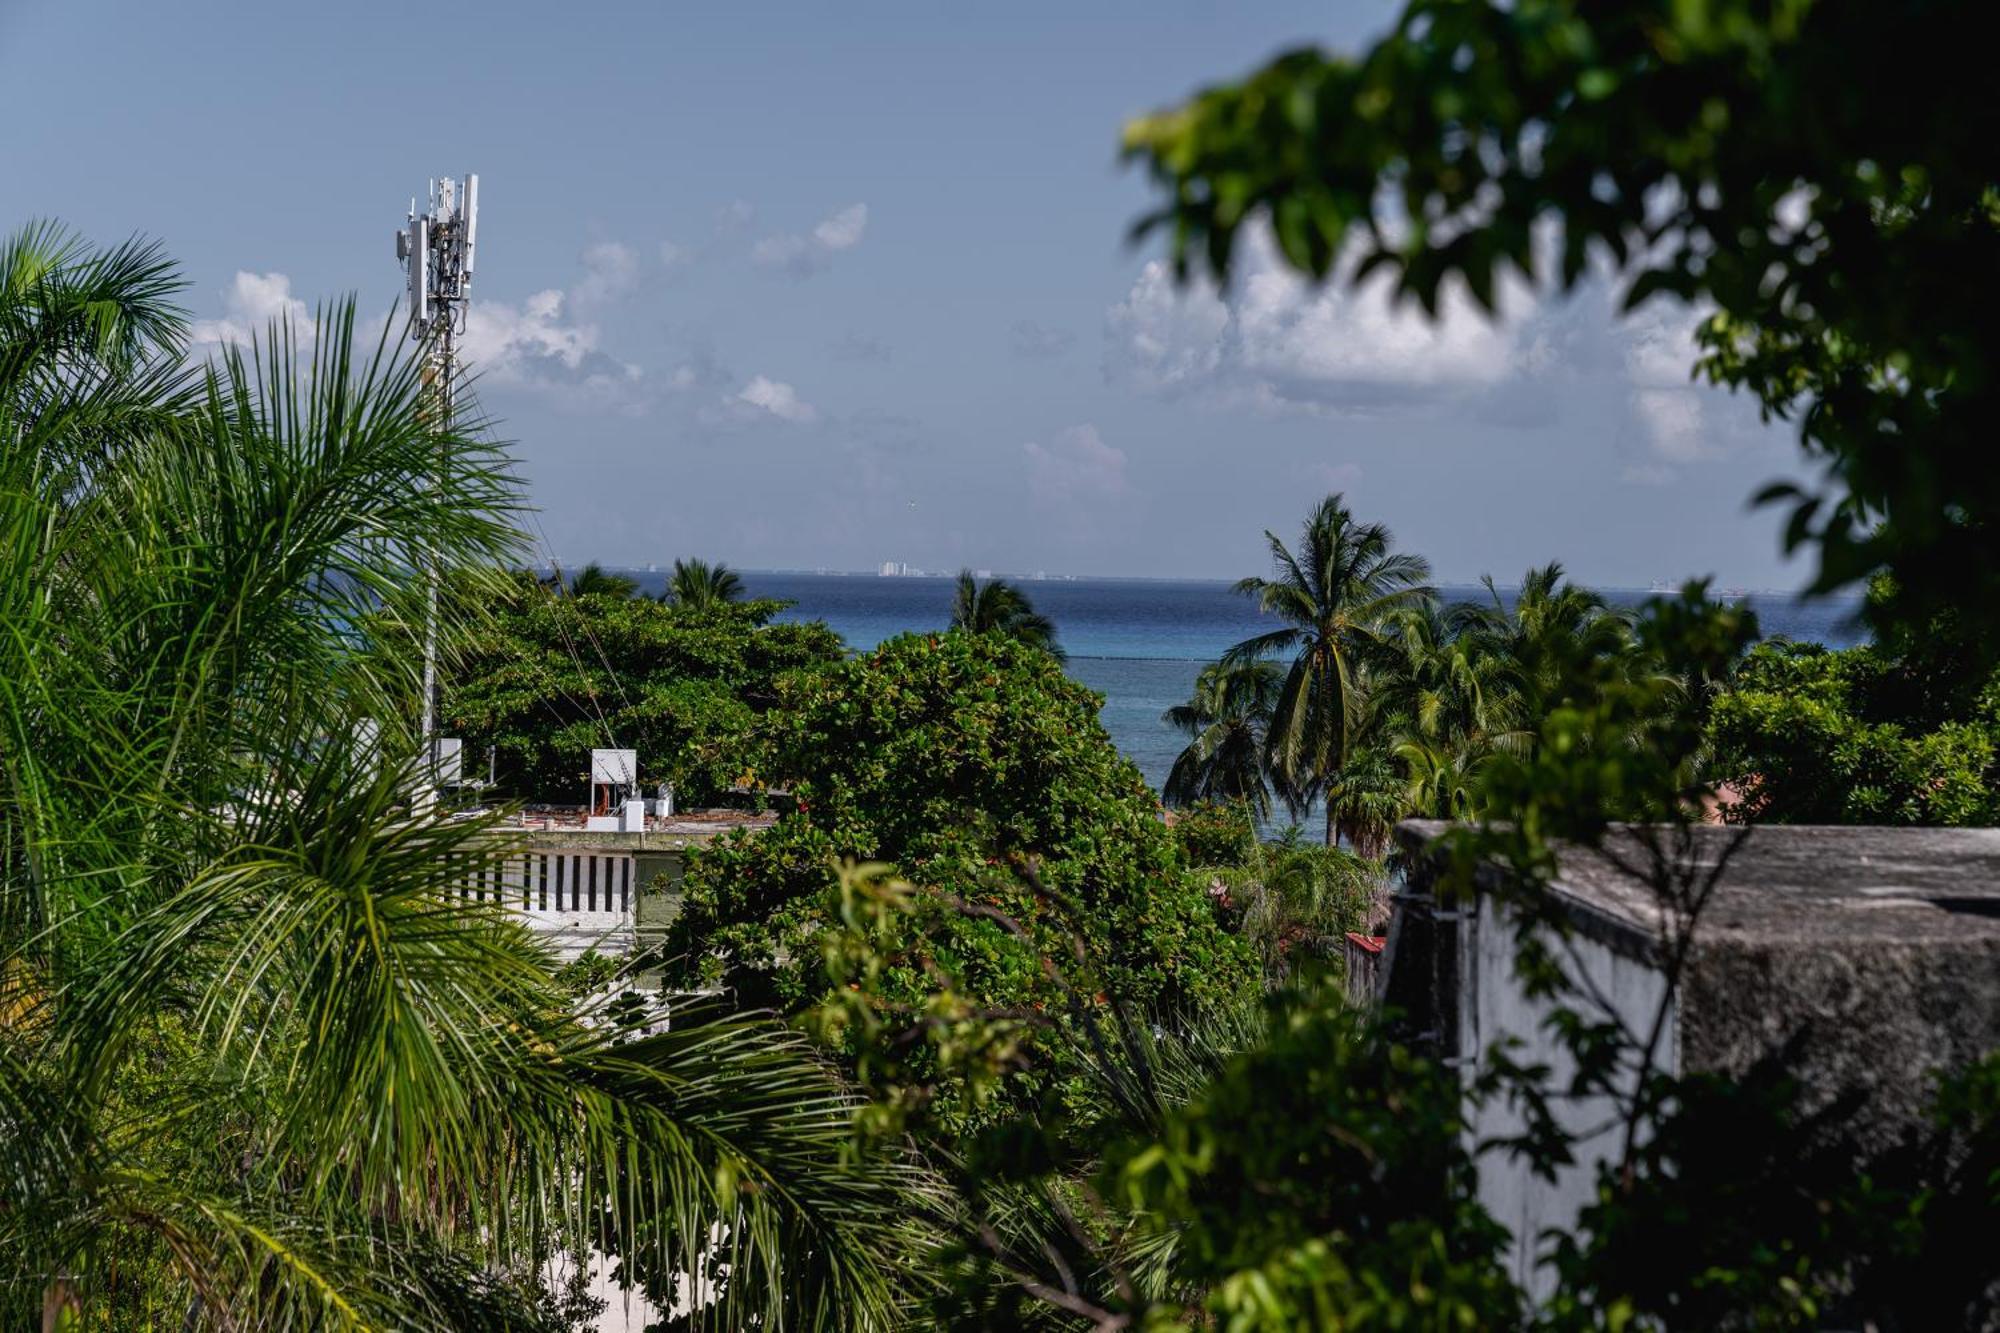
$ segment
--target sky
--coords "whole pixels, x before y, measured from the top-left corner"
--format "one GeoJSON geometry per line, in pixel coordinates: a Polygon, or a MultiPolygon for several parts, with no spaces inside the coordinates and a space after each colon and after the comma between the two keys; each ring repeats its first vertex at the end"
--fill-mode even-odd
{"type": "Polygon", "coordinates": [[[1617,587],[1712,573],[1724,587],[1796,588],[1808,571],[1781,558],[1778,514],[1749,509],[1751,493],[1803,466],[1789,426],[1761,424],[1751,403],[1690,382],[1692,311],[1658,302],[1622,319],[1606,282],[1565,297],[1516,290],[1496,323],[1456,301],[1435,326],[1372,289],[1302,284],[1253,236],[1230,290],[1175,288],[1153,243],[1127,240],[1154,195],[1115,152],[1121,123],[1303,43],[1353,50],[1394,19],[1388,3],[736,3],[109,3],[104,0],[0,0],[0,226],[56,216],[96,240],[155,237],[184,265],[197,340],[209,348],[348,293],[379,324],[402,289],[392,235],[430,176],[480,174],[481,215],[468,349],[480,404],[520,460],[540,557],[642,566],[694,555],[746,568],[917,568],[1203,578],[1265,572],[1264,529],[1290,538],[1317,499],[1334,489],[1454,582],[1561,560],[1581,579],[1617,587]]]}

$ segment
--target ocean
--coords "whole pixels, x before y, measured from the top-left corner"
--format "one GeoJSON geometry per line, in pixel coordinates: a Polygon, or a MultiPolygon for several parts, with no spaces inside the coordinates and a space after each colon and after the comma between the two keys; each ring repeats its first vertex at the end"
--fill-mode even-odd
{"type": "MultiPolygon", "coordinates": [[[[1275,626],[1225,582],[1067,578],[1017,581],[1034,605],[1056,623],[1071,676],[1105,697],[1101,718],[1111,738],[1157,789],[1163,782],[1185,739],[1160,720],[1165,709],[1187,700],[1198,672],[1234,643],[1275,626]]],[[[782,620],[823,620],[854,649],[866,649],[900,633],[943,628],[948,623],[955,585],[949,578],[755,572],[741,574],[749,596],[792,601],[782,620]]],[[[1784,595],[1754,594],[1744,598],[1757,611],[1764,635],[1845,647],[1866,637],[1854,620],[1859,604],[1854,598],[1801,602],[1784,595]]],[[[1604,595],[1616,605],[1636,605],[1651,595],[1643,590],[1605,590],[1604,595]]],[[[1439,592],[1448,600],[1485,600],[1484,588],[1445,586],[1439,592]]],[[[665,576],[637,574],[647,591],[657,591],[665,576]]]]}

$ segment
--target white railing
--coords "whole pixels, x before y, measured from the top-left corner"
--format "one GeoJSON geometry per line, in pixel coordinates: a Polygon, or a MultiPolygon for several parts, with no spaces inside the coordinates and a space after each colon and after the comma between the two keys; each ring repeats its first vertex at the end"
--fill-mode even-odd
{"type": "Polygon", "coordinates": [[[624,952],[632,946],[635,909],[639,892],[634,855],[629,851],[592,851],[566,847],[532,848],[469,874],[458,884],[461,900],[497,904],[517,912],[530,928],[549,938],[559,954],[570,959],[593,947],[602,952],[624,952]]]}

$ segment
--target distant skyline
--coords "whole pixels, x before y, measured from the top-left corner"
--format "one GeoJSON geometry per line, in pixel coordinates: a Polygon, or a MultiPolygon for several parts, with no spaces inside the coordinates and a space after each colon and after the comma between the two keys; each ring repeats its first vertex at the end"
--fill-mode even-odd
{"type": "Polygon", "coordinates": [[[1254,242],[1230,291],[1173,289],[1155,244],[1127,248],[1126,229],[1152,202],[1144,181],[1114,160],[1120,123],[1304,41],[1353,49],[1388,25],[1391,3],[934,6],[395,5],[373,1],[311,8],[201,0],[170,6],[79,0],[8,0],[0,5],[0,104],[17,135],[0,189],[0,223],[57,216],[100,242],[147,234],[185,264],[198,337],[212,346],[346,292],[379,324],[401,288],[390,236],[429,175],[480,173],[483,216],[470,345],[483,406],[515,444],[547,554],[635,567],[695,555],[749,569],[973,568],[1214,579],[1265,571],[1264,528],[1291,540],[1312,503],[1334,488],[1456,584],[1560,559],[1584,582],[1631,588],[1708,572],[1723,586],[1795,588],[1809,571],[1780,559],[1778,515],[1746,507],[1762,483],[1804,472],[1790,426],[1760,424],[1752,404],[1689,382],[1691,313],[1658,303],[1621,322],[1603,286],[1563,299],[1518,292],[1497,327],[1453,302],[1436,328],[1380,297],[1300,284],[1254,242]],[[88,96],[73,61],[48,55],[88,51],[88,96]]]}

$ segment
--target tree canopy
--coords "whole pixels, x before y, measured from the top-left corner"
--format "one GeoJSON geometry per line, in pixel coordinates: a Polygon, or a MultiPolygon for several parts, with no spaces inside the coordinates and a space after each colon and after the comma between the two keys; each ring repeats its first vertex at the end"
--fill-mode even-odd
{"type": "Polygon", "coordinates": [[[757,794],[769,785],[769,751],[756,722],[779,698],[778,683],[787,672],[836,662],[843,651],[840,639],[822,624],[771,623],[782,602],[726,600],[662,602],[609,590],[557,597],[525,575],[481,597],[478,619],[462,638],[445,693],[444,721],[476,757],[493,747],[500,792],[522,798],[579,801],[585,789],[589,752],[594,747],[636,748],[642,783],[671,782],[684,802],[710,803],[738,787],[757,794]]]}
{"type": "Polygon", "coordinates": [[[1141,776],[1116,750],[1096,719],[1100,698],[1068,678],[1049,654],[996,635],[952,632],[895,638],[857,659],[785,681],[780,705],[766,719],[775,736],[774,770],[792,786],[798,805],[767,832],[725,840],[694,858],[665,951],[677,976],[719,981],[745,1002],[797,1010],[826,996],[824,938],[840,923],[837,860],[892,863],[930,895],[896,942],[892,989],[906,1002],[928,993],[934,972],[948,976],[978,1003],[1015,1012],[1032,1031],[1036,1008],[1055,1014],[1063,1000],[1039,961],[1051,950],[1070,948],[1062,917],[1023,884],[1015,858],[1031,858],[1042,890],[1074,905],[1104,983],[1136,1006],[1169,1012],[1221,999],[1253,976],[1247,950],[1220,929],[1210,898],[1185,866],[1141,776]]]}

